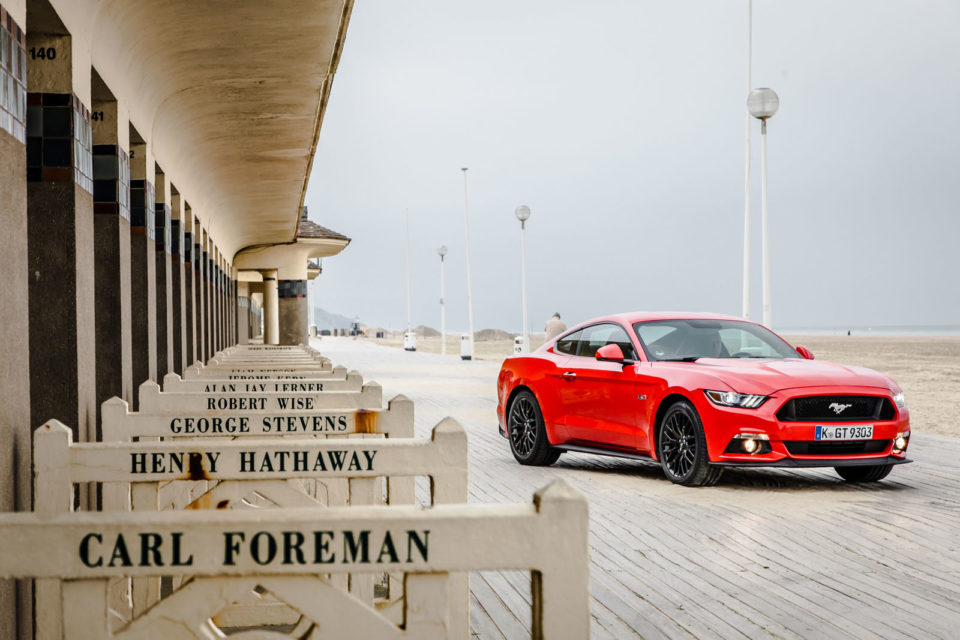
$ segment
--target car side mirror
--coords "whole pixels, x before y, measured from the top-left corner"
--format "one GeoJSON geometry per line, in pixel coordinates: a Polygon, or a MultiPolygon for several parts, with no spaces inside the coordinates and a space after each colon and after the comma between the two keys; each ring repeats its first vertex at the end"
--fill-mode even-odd
{"type": "Polygon", "coordinates": [[[802,345],[797,345],[796,350],[804,359],[810,360],[814,360],[814,355],[809,349],[802,345]]]}
{"type": "Polygon", "coordinates": [[[623,353],[619,345],[611,343],[603,346],[597,350],[595,356],[598,361],[616,362],[625,367],[634,364],[635,361],[624,357],[623,353]]]}

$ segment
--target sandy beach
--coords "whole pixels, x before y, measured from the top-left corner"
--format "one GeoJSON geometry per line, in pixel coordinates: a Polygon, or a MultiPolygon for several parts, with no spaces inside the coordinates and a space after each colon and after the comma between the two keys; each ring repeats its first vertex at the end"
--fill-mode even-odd
{"type": "MultiPolygon", "coordinates": [[[[844,364],[868,367],[890,376],[903,388],[910,413],[912,428],[920,432],[956,437],[960,437],[957,413],[960,409],[960,337],[818,336],[783,336],[793,344],[802,344],[812,350],[816,358],[844,364]]],[[[513,353],[513,342],[508,340],[475,341],[476,359],[498,361],[513,353]]],[[[419,337],[417,350],[431,353],[440,353],[440,339],[419,337]]],[[[459,337],[447,336],[447,354],[453,356],[459,355],[459,337]]],[[[402,339],[398,336],[370,340],[377,343],[401,348],[402,339]]],[[[531,336],[532,347],[537,349],[543,342],[543,334],[531,336]]]]}

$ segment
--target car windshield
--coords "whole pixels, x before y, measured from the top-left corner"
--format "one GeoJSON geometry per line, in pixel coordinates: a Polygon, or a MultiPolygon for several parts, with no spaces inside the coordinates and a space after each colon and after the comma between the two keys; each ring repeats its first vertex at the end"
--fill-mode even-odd
{"type": "Polygon", "coordinates": [[[788,344],[768,330],[758,325],[747,322],[727,320],[676,319],[672,320],[660,320],[634,323],[633,327],[649,360],[654,361],[693,361],[700,358],[800,358],[799,354],[788,344]]]}

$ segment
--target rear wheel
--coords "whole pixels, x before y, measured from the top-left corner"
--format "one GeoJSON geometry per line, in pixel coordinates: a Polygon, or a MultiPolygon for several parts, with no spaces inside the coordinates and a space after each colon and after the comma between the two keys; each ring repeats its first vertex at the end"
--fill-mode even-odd
{"type": "Polygon", "coordinates": [[[709,464],[709,459],[702,422],[692,404],[681,399],[669,407],[662,418],[657,445],[659,459],[665,475],[672,482],[686,486],[712,486],[718,481],[723,471],[722,467],[709,464]]]}
{"type": "Polygon", "coordinates": [[[512,453],[519,464],[537,466],[548,466],[557,461],[562,452],[550,446],[545,430],[542,414],[538,403],[532,393],[528,391],[521,391],[515,395],[510,404],[507,417],[508,434],[512,453]]]}
{"type": "Polygon", "coordinates": [[[884,478],[892,471],[893,465],[871,465],[867,466],[835,467],[835,471],[847,482],[875,482],[884,478]]]}

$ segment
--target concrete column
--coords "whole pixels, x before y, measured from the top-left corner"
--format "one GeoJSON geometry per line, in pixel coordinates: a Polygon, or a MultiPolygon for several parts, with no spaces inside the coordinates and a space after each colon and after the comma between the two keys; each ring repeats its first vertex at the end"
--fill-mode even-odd
{"type": "Polygon", "coordinates": [[[224,315],[223,300],[223,279],[222,258],[218,247],[214,253],[214,272],[213,292],[215,303],[214,328],[216,351],[220,351],[224,347],[223,322],[224,315]]]}
{"type": "Polygon", "coordinates": [[[173,352],[172,279],[170,261],[170,255],[172,247],[171,226],[171,189],[169,180],[159,166],[155,166],[156,199],[155,204],[155,235],[156,241],[155,254],[157,333],[157,379],[162,380],[165,375],[173,369],[173,352]]]}
{"type": "Polygon", "coordinates": [[[307,274],[305,264],[302,270],[290,271],[281,269],[279,273],[278,286],[278,308],[279,344],[286,345],[308,344],[308,325],[309,321],[307,295],[307,274]]]}
{"type": "MultiPolygon", "coordinates": [[[[134,390],[147,379],[157,380],[157,311],[155,223],[155,165],[150,146],[131,125],[131,151],[130,156],[131,188],[131,304],[134,390]]],[[[133,407],[138,408],[138,397],[134,392],[133,407]]]]}
{"type": "Polygon", "coordinates": [[[219,332],[220,305],[219,294],[219,268],[218,263],[219,255],[219,251],[215,244],[211,240],[210,253],[210,289],[211,311],[210,316],[211,348],[211,356],[222,348],[219,332]]]}
{"type": "Polygon", "coordinates": [[[239,289],[238,272],[231,264],[231,291],[232,311],[231,332],[232,344],[238,344],[239,340],[239,289]]]}
{"type": "Polygon", "coordinates": [[[243,281],[236,282],[237,288],[238,312],[237,343],[241,345],[247,345],[252,336],[250,324],[250,310],[251,312],[248,283],[243,281]]]}
{"type": "Polygon", "coordinates": [[[251,310],[252,314],[251,321],[251,336],[255,338],[260,338],[263,334],[263,329],[262,325],[263,317],[263,291],[264,289],[263,282],[250,283],[251,291],[251,310]],[[258,288],[255,292],[253,288],[255,286],[258,288]]]}
{"type": "Polygon", "coordinates": [[[205,229],[202,233],[200,262],[201,266],[200,279],[200,297],[201,301],[200,306],[201,313],[200,322],[200,329],[202,332],[202,352],[199,358],[204,364],[209,358],[210,354],[209,315],[210,311],[209,306],[209,264],[207,248],[208,244],[208,239],[205,229]]]}
{"type": "Polygon", "coordinates": [[[264,344],[275,345],[279,344],[279,323],[277,271],[263,271],[263,280],[264,290],[263,294],[264,324],[264,344]]]}
{"type": "Polygon", "coordinates": [[[205,232],[200,225],[198,219],[195,218],[194,231],[194,266],[195,288],[194,292],[196,325],[195,326],[197,347],[196,360],[202,362],[206,360],[205,356],[206,348],[205,315],[206,311],[204,303],[205,281],[205,257],[203,249],[205,245],[205,232]]]}
{"type": "Polygon", "coordinates": [[[48,33],[27,36],[26,47],[57,51],[59,55],[38,59],[28,56],[27,176],[28,200],[31,418],[36,427],[54,417],[71,427],[78,442],[96,439],[96,356],[93,199],[90,98],[90,61],[72,50],[71,37],[64,32],[61,36],[48,33]]]}
{"type": "MultiPolygon", "coordinates": [[[[28,208],[26,126],[27,116],[25,68],[12,62],[26,59],[26,36],[22,28],[27,17],[24,0],[2,0],[0,11],[0,41],[11,47],[0,61],[0,84],[12,90],[0,104],[0,223],[4,236],[4,246],[0,256],[0,342],[3,346],[3,356],[0,360],[0,511],[29,511],[32,507],[30,381],[30,364],[31,336],[29,298],[28,208]]],[[[13,637],[17,632],[17,586],[13,580],[0,580],[0,636],[13,637]]],[[[24,602],[30,603],[29,582],[22,581],[20,590],[24,602]]]]}
{"type": "Polygon", "coordinates": [[[193,257],[194,253],[193,244],[193,219],[192,210],[188,203],[184,203],[183,222],[184,233],[182,242],[183,258],[182,268],[183,272],[184,310],[184,330],[185,346],[183,362],[184,368],[192,364],[197,360],[196,341],[196,320],[195,313],[196,309],[194,291],[195,279],[193,265],[193,257]]]}
{"type": "Polygon", "coordinates": [[[170,251],[168,255],[168,265],[170,276],[171,300],[170,317],[172,321],[171,328],[172,347],[171,358],[171,371],[182,374],[185,367],[184,362],[185,345],[186,341],[184,333],[185,319],[183,277],[183,272],[181,256],[183,243],[183,231],[182,222],[183,214],[182,201],[179,193],[171,186],[170,251]]]}
{"type": "Polygon", "coordinates": [[[99,78],[95,78],[92,111],[96,118],[92,121],[93,145],[95,277],[96,369],[96,407],[99,425],[99,412],[101,403],[116,395],[131,403],[133,399],[132,332],[131,323],[131,271],[129,123],[126,113],[99,78]]]}
{"type": "Polygon", "coordinates": [[[225,311],[224,316],[224,338],[225,346],[229,347],[235,344],[233,332],[234,319],[232,269],[228,261],[224,260],[224,295],[223,293],[225,311]]]}

